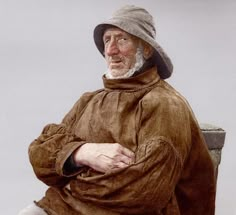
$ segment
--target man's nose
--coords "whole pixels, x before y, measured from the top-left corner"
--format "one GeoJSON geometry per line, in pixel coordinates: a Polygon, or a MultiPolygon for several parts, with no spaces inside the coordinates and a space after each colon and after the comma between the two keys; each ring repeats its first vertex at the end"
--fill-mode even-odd
{"type": "Polygon", "coordinates": [[[106,49],[106,53],[108,56],[112,56],[118,54],[119,50],[119,49],[115,40],[111,41],[110,42],[107,46],[106,49]]]}

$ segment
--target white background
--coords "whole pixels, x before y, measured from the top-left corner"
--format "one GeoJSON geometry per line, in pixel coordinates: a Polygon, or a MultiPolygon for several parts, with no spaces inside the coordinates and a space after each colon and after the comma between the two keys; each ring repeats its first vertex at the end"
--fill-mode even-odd
{"type": "Polygon", "coordinates": [[[58,123],[80,96],[83,92],[97,89],[102,87],[101,77],[106,68],[104,61],[93,42],[93,30],[96,24],[111,16],[112,12],[121,6],[130,3],[145,7],[155,17],[158,41],[170,56],[175,67],[174,74],[168,81],[185,96],[191,105],[200,123],[210,123],[221,127],[227,131],[226,140],[219,171],[217,192],[216,215],[229,215],[236,214],[236,166],[235,161],[236,153],[235,120],[236,88],[236,53],[236,1],[232,0],[171,0],[145,0],[130,1],[88,0],[84,1],[68,0],[14,0],[0,0],[0,133],[0,168],[1,172],[0,183],[1,192],[0,199],[1,214],[8,215],[16,214],[21,208],[43,196],[46,187],[36,179],[28,160],[27,149],[31,141],[39,135],[45,124],[53,122],[58,123]]]}

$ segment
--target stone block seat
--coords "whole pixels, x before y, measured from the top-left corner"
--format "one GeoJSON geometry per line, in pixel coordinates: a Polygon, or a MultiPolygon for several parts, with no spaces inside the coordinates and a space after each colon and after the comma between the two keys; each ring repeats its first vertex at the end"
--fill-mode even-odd
{"type": "Polygon", "coordinates": [[[217,180],[218,171],[218,168],[221,161],[221,157],[222,149],[224,145],[226,132],[221,128],[213,125],[207,124],[200,124],[201,129],[203,134],[208,148],[212,159],[214,164],[215,170],[215,175],[217,180]]]}

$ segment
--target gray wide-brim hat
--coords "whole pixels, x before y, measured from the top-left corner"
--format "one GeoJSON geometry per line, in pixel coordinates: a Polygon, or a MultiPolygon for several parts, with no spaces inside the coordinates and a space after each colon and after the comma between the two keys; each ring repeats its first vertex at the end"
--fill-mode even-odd
{"type": "Polygon", "coordinates": [[[111,27],[118,27],[126,32],[139,38],[151,45],[154,49],[154,54],[153,58],[157,67],[159,75],[163,79],[169,78],[171,76],[173,69],[172,63],[170,59],[159,44],[155,41],[156,34],[155,25],[152,16],[143,8],[138,7],[133,5],[128,5],[121,8],[115,12],[111,18],[104,22],[96,26],[94,30],[94,40],[97,47],[101,54],[104,56],[104,48],[103,37],[105,30],[111,27]]]}

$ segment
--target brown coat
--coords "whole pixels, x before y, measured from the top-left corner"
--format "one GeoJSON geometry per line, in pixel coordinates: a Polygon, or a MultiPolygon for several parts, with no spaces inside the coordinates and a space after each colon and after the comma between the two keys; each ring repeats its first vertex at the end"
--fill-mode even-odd
{"type": "Polygon", "coordinates": [[[45,127],[42,133],[29,147],[29,157],[37,177],[50,187],[43,199],[36,203],[50,214],[69,215],[67,214],[98,215],[138,214],[146,215],[151,214],[162,215],[213,215],[215,206],[215,183],[213,166],[196,119],[185,99],[164,81],[159,78],[155,67],[148,71],[132,78],[120,80],[111,80],[103,79],[105,88],[96,92],[84,94],[65,117],[60,125],[52,124],[45,127]],[[117,142],[135,152],[136,158],[135,163],[123,169],[110,171],[104,174],[95,171],[87,167],[83,167],[80,171],[67,175],[63,170],[64,163],[74,150],[86,142],[102,143],[107,142],[117,142]]]}

